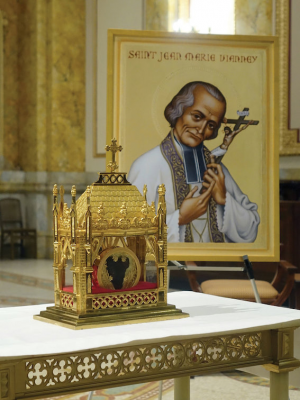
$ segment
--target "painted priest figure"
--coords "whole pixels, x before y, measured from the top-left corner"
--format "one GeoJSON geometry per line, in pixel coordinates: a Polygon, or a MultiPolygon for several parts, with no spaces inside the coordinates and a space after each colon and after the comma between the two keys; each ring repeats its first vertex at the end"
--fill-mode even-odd
{"type": "Polygon", "coordinates": [[[168,242],[221,242],[244,243],[254,242],[256,238],[260,221],[256,204],[249,201],[248,197],[240,189],[227,169],[223,164],[211,163],[209,150],[204,146],[204,142],[215,138],[222,122],[225,122],[226,100],[218,88],[208,83],[197,81],[186,84],[178,93],[167,106],[164,114],[171,127],[171,131],[160,145],[140,156],[132,165],[127,179],[143,193],[144,183],[148,189],[147,199],[150,204],[153,200],[157,206],[157,189],[160,184],[164,183],[166,187],[168,242]]]}

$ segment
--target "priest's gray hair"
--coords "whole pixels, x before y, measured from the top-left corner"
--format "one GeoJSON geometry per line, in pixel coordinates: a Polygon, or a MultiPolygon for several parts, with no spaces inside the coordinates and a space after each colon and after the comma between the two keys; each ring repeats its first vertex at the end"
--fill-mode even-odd
{"type": "MultiPolygon", "coordinates": [[[[172,128],[174,128],[178,119],[182,116],[186,108],[192,106],[194,103],[194,95],[193,93],[197,86],[201,86],[207,90],[211,95],[219,101],[225,103],[225,110],[221,120],[223,120],[226,110],[226,100],[224,96],[218,88],[211,84],[206,82],[198,81],[193,81],[195,82],[190,82],[181,88],[179,92],[175,95],[170,103],[165,107],[164,115],[167,120],[172,128]]],[[[215,131],[214,135],[211,139],[217,137],[219,125],[215,131]]]]}

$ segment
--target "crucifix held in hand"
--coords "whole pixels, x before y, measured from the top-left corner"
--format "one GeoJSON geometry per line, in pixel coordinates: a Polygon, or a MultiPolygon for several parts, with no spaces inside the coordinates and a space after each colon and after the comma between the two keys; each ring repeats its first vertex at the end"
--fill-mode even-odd
{"type": "Polygon", "coordinates": [[[110,145],[106,145],[105,150],[107,151],[111,151],[112,155],[112,159],[107,166],[109,169],[110,167],[111,172],[114,172],[118,167],[117,163],[116,162],[116,154],[119,150],[121,152],[123,148],[122,147],[117,145],[117,141],[116,139],[112,139],[111,142],[113,143],[109,146],[110,145]]]}
{"type": "MultiPolygon", "coordinates": [[[[244,108],[242,113],[241,114],[238,119],[227,119],[227,124],[235,124],[233,131],[235,131],[239,130],[240,126],[248,124],[251,121],[249,120],[245,120],[245,117],[249,111],[249,108],[244,108]]],[[[259,121],[253,121],[252,119],[251,124],[252,125],[258,125],[259,121]]]]}
{"type": "MultiPolygon", "coordinates": [[[[236,119],[228,119],[224,118],[224,122],[226,125],[224,129],[225,136],[224,136],[222,144],[210,152],[210,164],[220,164],[230,145],[236,136],[238,134],[242,131],[246,129],[251,125],[258,125],[260,121],[250,120],[245,120],[245,117],[249,115],[249,108],[244,108],[242,112],[238,113],[240,118],[236,119]],[[226,124],[235,124],[233,130],[226,124]]],[[[201,194],[205,192],[205,188],[203,186],[199,193],[201,194]]],[[[213,171],[216,172],[216,170],[213,171]]]]}
{"type": "Polygon", "coordinates": [[[245,118],[249,113],[249,108],[244,108],[242,112],[238,113],[240,118],[236,119],[228,119],[224,118],[224,122],[226,125],[224,129],[225,135],[223,139],[223,143],[215,149],[211,151],[211,156],[214,156],[214,163],[220,163],[228,148],[236,136],[242,131],[248,128],[249,125],[258,125],[260,121],[250,120],[245,120],[245,118]],[[228,124],[235,124],[233,130],[226,124],[228,124]]]}

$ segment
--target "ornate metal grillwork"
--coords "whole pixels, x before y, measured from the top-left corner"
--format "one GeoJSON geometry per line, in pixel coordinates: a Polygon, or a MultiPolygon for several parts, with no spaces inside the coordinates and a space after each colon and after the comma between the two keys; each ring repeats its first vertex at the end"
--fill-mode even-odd
{"type": "Polygon", "coordinates": [[[131,292],[119,293],[121,294],[116,293],[111,295],[106,294],[101,296],[99,295],[93,297],[93,309],[101,309],[114,308],[129,307],[138,305],[142,305],[157,304],[158,298],[157,291],[145,291],[143,292],[131,292]]]}
{"type": "Polygon", "coordinates": [[[62,293],[61,294],[61,306],[65,308],[68,308],[72,309],[73,305],[73,298],[74,296],[70,294],[62,293]]]}
{"type": "Polygon", "coordinates": [[[188,372],[197,369],[206,369],[210,366],[230,365],[240,361],[260,361],[262,356],[261,343],[262,336],[260,332],[211,338],[204,338],[191,340],[171,342],[111,349],[82,352],[77,354],[45,357],[38,357],[25,363],[26,373],[26,391],[34,391],[49,387],[58,389],[67,384],[71,388],[84,383],[94,383],[98,380],[102,382],[120,379],[132,379],[139,374],[156,375],[178,372],[183,370],[188,372]]]}
{"type": "Polygon", "coordinates": [[[126,174],[124,173],[102,173],[98,175],[100,176],[99,177],[98,181],[94,184],[125,184],[130,185],[126,178],[126,174]]]}

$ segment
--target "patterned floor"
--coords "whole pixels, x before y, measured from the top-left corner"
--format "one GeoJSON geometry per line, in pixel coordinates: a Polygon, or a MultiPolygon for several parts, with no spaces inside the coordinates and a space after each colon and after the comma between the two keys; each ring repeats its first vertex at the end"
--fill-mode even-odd
{"type": "MultiPolygon", "coordinates": [[[[49,303],[53,303],[53,295],[52,260],[0,260],[0,307],[24,306],[28,305],[49,303]]],[[[242,398],[244,400],[265,400],[269,399],[269,380],[264,378],[240,371],[229,372],[206,376],[201,376],[191,379],[191,400],[230,400],[238,400],[242,398]]],[[[152,382],[143,384],[109,389],[97,391],[93,394],[93,400],[154,400],[158,399],[158,382],[152,382]]],[[[292,383],[296,386],[290,386],[290,400],[300,400],[300,370],[294,372],[298,374],[292,383]]],[[[167,380],[163,382],[163,400],[173,400],[174,396],[173,389],[173,380],[167,380]]],[[[55,399],[70,400],[87,400],[89,393],[83,393],[79,394],[59,397],[55,399]]],[[[66,278],[68,285],[72,282],[71,275],[67,273],[66,278]]]]}
{"type": "MultiPolygon", "coordinates": [[[[149,382],[151,383],[140,384],[120,387],[108,389],[101,390],[93,392],[92,400],[154,400],[158,399],[159,389],[158,382],[149,382]]],[[[46,400],[88,400],[89,393],[82,393],[80,394],[72,395],[53,398],[49,398],[46,400]]],[[[173,380],[167,380],[163,382],[163,400],[168,392],[173,391],[173,380]]]]}
{"type": "MultiPolygon", "coordinates": [[[[191,379],[191,400],[215,400],[226,399],[237,400],[243,398],[243,400],[265,400],[269,399],[269,379],[262,378],[240,371],[234,371],[207,376],[195,377],[191,379]]],[[[95,391],[92,398],[94,400],[158,400],[159,387],[158,382],[152,382],[143,384],[95,391]]],[[[167,380],[163,382],[163,387],[162,400],[174,400],[174,387],[173,380],[167,380]]],[[[49,400],[88,400],[89,392],[79,394],[48,399],[49,400]]],[[[290,387],[290,400],[300,400],[300,389],[294,387],[290,387]]]]}
{"type": "Polygon", "coordinates": [[[22,306],[40,304],[51,303],[54,301],[53,286],[53,273],[52,266],[53,262],[50,260],[24,260],[0,260],[0,307],[22,306]]]}
{"type": "MultiPolygon", "coordinates": [[[[230,371],[228,372],[223,372],[222,374],[228,377],[236,380],[242,382],[254,385],[266,387],[269,387],[269,379],[264,378],[244,372],[240,371],[230,371]]],[[[290,385],[290,390],[293,390],[300,391],[300,386],[298,387],[297,387],[290,385]]]]}

